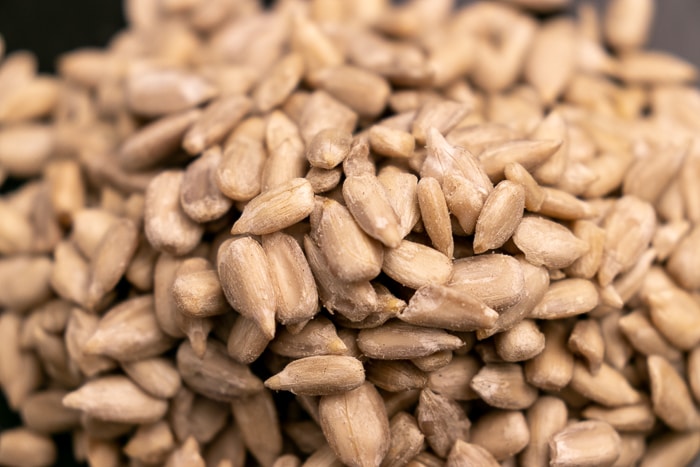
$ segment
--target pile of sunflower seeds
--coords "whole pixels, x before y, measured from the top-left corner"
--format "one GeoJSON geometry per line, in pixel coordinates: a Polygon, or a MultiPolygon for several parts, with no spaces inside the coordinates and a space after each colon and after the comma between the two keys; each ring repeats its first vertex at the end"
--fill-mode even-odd
{"type": "Polygon", "coordinates": [[[602,21],[591,5],[583,4],[574,16],[559,14],[567,0],[517,0],[477,3],[456,11],[452,0],[413,0],[395,7],[387,0],[280,0],[271,11],[250,0],[129,0],[125,5],[129,26],[104,49],[81,49],[61,57],[58,76],[37,75],[35,57],[24,51],[6,55],[0,63],[0,178],[18,187],[0,196],[0,387],[24,425],[0,432],[0,465],[49,466],[58,457],[52,434],[71,432],[75,458],[92,466],[243,467],[252,461],[266,467],[329,466],[678,466],[688,464],[700,450],[700,97],[693,66],[664,52],[643,50],[654,13],[654,0],[610,0],[602,21]]]}

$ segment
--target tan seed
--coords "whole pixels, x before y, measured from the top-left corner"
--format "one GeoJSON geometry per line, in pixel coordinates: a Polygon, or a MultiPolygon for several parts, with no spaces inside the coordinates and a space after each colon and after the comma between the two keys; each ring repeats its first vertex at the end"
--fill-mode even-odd
{"type": "Polygon", "coordinates": [[[265,381],[265,386],[273,390],[286,390],[296,394],[315,396],[324,396],[334,394],[340,394],[357,388],[365,381],[364,370],[360,361],[352,357],[326,355],[328,356],[312,356],[293,361],[285,367],[283,371],[274,375],[265,381]]]}

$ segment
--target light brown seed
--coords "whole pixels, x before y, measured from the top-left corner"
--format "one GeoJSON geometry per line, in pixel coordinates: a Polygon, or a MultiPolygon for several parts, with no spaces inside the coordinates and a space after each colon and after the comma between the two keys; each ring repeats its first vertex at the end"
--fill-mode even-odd
{"type": "Polygon", "coordinates": [[[373,174],[349,176],[343,184],[343,197],[349,210],[360,227],[370,236],[377,239],[385,245],[391,248],[397,247],[401,241],[401,236],[399,228],[399,220],[382,185],[373,174]]]}
{"type": "Polygon", "coordinates": [[[235,360],[244,364],[249,364],[257,360],[264,351],[270,341],[269,337],[265,335],[255,322],[241,315],[236,317],[227,339],[227,353],[235,360]]]}
{"type": "Polygon", "coordinates": [[[501,410],[495,410],[486,414],[476,421],[472,427],[470,442],[484,448],[499,461],[503,461],[523,450],[528,444],[530,436],[528,425],[521,411],[501,410]]]}
{"type": "Polygon", "coordinates": [[[682,350],[689,350],[700,342],[700,332],[696,322],[700,316],[700,305],[690,294],[679,288],[671,287],[664,290],[652,292],[647,299],[650,309],[650,317],[657,330],[673,345],[682,350]]]}
{"type": "Polygon", "coordinates": [[[572,388],[586,397],[604,406],[613,407],[632,404],[640,402],[641,396],[629,383],[625,378],[623,374],[619,372],[605,363],[602,364],[597,374],[592,375],[582,363],[577,361],[574,365],[574,369],[571,384],[572,388]]]}
{"type": "Polygon", "coordinates": [[[413,135],[409,132],[387,126],[382,124],[372,125],[369,131],[369,141],[372,150],[378,154],[389,157],[400,158],[407,158],[412,156],[415,148],[415,140],[413,135]]]}
{"type": "Polygon", "coordinates": [[[227,461],[231,463],[229,467],[242,467],[245,463],[246,451],[240,432],[235,424],[230,424],[220,431],[217,436],[206,448],[204,457],[207,465],[214,465],[218,466],[227,461]]]}
{"type": "Polygon", "coordinates": [[[223,194],[215,183],[216,174],[221,162],[222,156],[220,148],[214,147],[202,154],[199,158],[189,165],[184,174],[180,189],[180,203],[183,210],[193,221],[200,223],[208,222],[219,218],[226,214],[232,205],[232,201],[223,194]]]}
{"type": "Polygon", "coordinates": [[[255,322],[264,334],[271,339],[275,333],[275,326],[276,294],[268,260],[263,249],[258,242],[249,237],[239,237],[225,241],[220,247],[217,256],[217,264],[218,272],[224,294],[227,300],[235,310],[255,322]]]}
{"type": "Polygon", "coordinates": [[[440,370],[449,364],[450,364],[453,358],[453,352],[450,350],[445,350],[428,356],[416,358],[411,360],[412,363],[421,370],[427,373],[434,372],[440,370]]]}
{"type": "Polygon", "coordinates": [[[633,348],[638,352],[644,355],[659,355],[670,361],[679,361],[682,357],[681,352],[670,344],[659,332],[650,321],[646,313],[641,310],[635,310],[620,317],[618,321],[619,329],[633,348]]]}
{"type": "MultiPolygon", "coordinates": [[[[671,254],[675,251],[691,228],[690,223],[684,221],[677,221],[659,225],[652,240],[652,246],[657,254],[657,258],[661,261],[668,259],[671,254]]],[[[685,255],[677,255],[675,262],[676,264],[672,267],[670,262],[666,264],[670,272],[678,277],[679,282],[683,280],[687,273],[680,275],[676,272],[673,272],[672,269],[678,268],[678,261],[686,257],[685,255]]]]}
{"type": "Polygon", "coordinates": [[[125,362],[121,365],[125,373],[137,384],[145,391],[156,398],[167,399],[174,397],[181,387],[181,379],[173,362],[164,358],[159,357],[130,362],[125,362]]]}
{"type": "Polygon", "coordinates": [[[0,437],[0,462],[5,465],[12,466],[47,466],[52,465],[56,462],[57,450],[53,441],[47,436],[37,434],[25,428],[21,428],[5,429],[0,437]]]}
{"type": "Polygon", "coordinates": [[[172,433],[166,421],[160,421],[152,424],[145,425],[141,425],[131,437],[124,447],[124,453],[131,458],[146,463],[153,463],[164,462],[169,454],[175,447],[175,441],[172,433]]]}
{"type": "Polygon", "coordinates": [[[588,365],[591,374],[595,374],[599,369],[604,357],[605,348],[605,344],[600,326],[598,322],[592,319],[578,320],[568,339],[568,348],[574,353],[584,358],[588,365]]]}
{"type": "Polygon", "coordinates": [[[296,123],[292,121],[281,111],[274,111],[267,119],[267,123],[265,131],[265,142],[269,153],[263,169],[261,182],[263,192],[284,185],[293,179],[303,177],[308,168],[303,143],[296,123]]]}
{"type": "Polygon", "coordinates": [[[165,467],[183,467],[187,466],[198,467],[204,467],[205,463],[200,454],[200,448],[198,443],[194,437],[190,436],[183,444],[172,452],[168,457],[165,463],[165,467]]]}
{"type": "Polygon", "coordinates": [[[648,39],[651,22],[654,16],[655,2],[646,0],[639,2],[633,2],[626,0],[615,0],[608,5],[604,17],[604,31],[606,41],[615,49],[623,52],[636,49],[642,47],[648,39]]]}
{"type": "Polygon", "coordinates": [[[56,246],[54,253],[54,264],[51,272],[50,283],[53,290],[61,297],[80,305],[84,305],[86,301],[88,286],[90,279],[90,272],[89,265],[71,241],[63,241],[56,246]]]}
{"type": "Polygon", "coordinates": [[[36,123],[25,123],[4,127],[0,132],[0,165],[11,175],[19,177],[28,177],[39,175],[42,168],[56,148],[56,138],[54,130],[47,125],[36,123]]]}
{"type": "Polygon", "coordinates": [[[453,258],[454,244],[448,207],[442,190],[438,181],[431,177],[422,177],[418,183],[417,188],[417,196],[421,214],[421,219],[425,229],[429,236],[435,248],[449,258],[453,258]]]}
{"type": "Polygon", "coordinates": [[[497,408],[515,410],[526,408],[533,404],[537,397],[537,389],[529,385],[526,381],[521,367],[516,364],[500,363],[502,364],[488,364],[481,368],[477,374],[473,377],[470,386],[487,404],[497,408]]]}
{"type": "Polygon", "coordinates": [[[131,73],[126,80],[126,98],[129,109],[135,113],[151,117],[179,112],[196,106],[214,97],[217,90],[207,81],[196,75],[174,70],[142,70],[144,71],[131,73]]]}
{"type": "Polygon", "coordinates": [[[188,341],[183,341],[178,350],[176,360],[178,370],[184,382],[195,391],[211,399],[226,402],[236,397],[244,396],[258,392],[263,389],[262,382],[252,374],[249,368],[234,361],[226,355],[226,349],[223,344],[215,341],[208,342],[204,356],[200,359],[194,352],[188,341]]]}
{"type": "Polygon", "coordinates": [[[363,385],[346,393],[321,397],[319,404],[320,425],[333,451],[342,462],[350,466],[357,466],[380,465],[390,446],[390,430],[389,421],[380,395],[371,383],[364,383],[363,385]]]}
{"type": "Polygon", "coordinates": [[[561,140],[551,140],[517,140],[503,143],[487,148],[479,155],[479,159],[487,175],[494,181],[498,181],[504,179],[504,171],[507,164],[515,162],[520,163],[526,170],[531,170],[541,165],[551,157],[558,151],[562,144],[561,140]]]}
{"type": "Polygon", "coordinates": [[[594,285],[591,281],[584,279],[565,279],[551,283],[542,300],[535,307],[530,314],[530,318],[541,319],[561,319],[589,312],[595,308],[599,302],[599,295],[594,285]]]}
{"type": "Polygon", "coordinates": [[[428,355],[443,350],[453,350],[461,347],[465,344],[457,337],[449,334],[443,330],[420,327],[396,321],[390,321],[382,326],[375,328],[361,330],[357,338],[357,342],[360,349],[367,357],[384,360],[410,359],[428,355]]]}
{"type": "Polygon", "coordinates": [[[682,146],[672,146],[659,148],[654,151],[649,150],[650,154],[639,155],[628,171],[623,182],[622,190],[624,195],[631,195],[648,202],[654,203],[668,186],[676,177],[688,152],[688,145],[682,146]]]}
{"type": "Polygon", "coordinates": [[[697,80],[697,70],[693,65],[678,57],[668,53],[657,51],[636,51],[627,53],[620,57],[620,63],[616,70],[618,77],[626,83],[631,84],[678,84],[697,80]]]}
{"type": "Polygon", "coordinates": [[[425,389],[421,391],[416,414],[416,418],[428,444],[436,454],[444,458],[457,440],[465,441],[469,439],[471,423],[464,411],[458,403],[444,396],[435,393],[429,389],[425,389]]]}
{"type": "Polygon", "coordinates": [[[452,273],[452,265],[448,257],[434,249],[418,243],[402,240],[398,247],[385,250],[382,271],[398,282],[408,287],[416,289],[425,285],[433,284],[437,285],[447,283],[452,273]],[[420,269],[415,266],[421,264],[420,269]]]}
{"type": "Polygon", "coordinates": [[[343,356],[327,355],[323,356],[312,356],[293,361],[286,366],[283,371],[272,376],[265,381],[265,386],[273,390],[286,390],[296,394],[312,396],[324,396],[334,394],[340,394],[354,389],[362,385],[365,379],[364,369],[361,362],[353,357],[343,356]]]}
{"type": "Polygon", "coordinates": [[[474,183],[464,177],[448,174],[444,176],[442,188],[450,213],[456,217],[464,233],[470,235],[474,233],[478,218],[484,205],[485,197],[474,183]]]}
{"type": "Polygon", "coordinates": [[[260,193],[262,186],[262,173],[267,155],[261,141],[246,137],[239,137],[226,146],[220,162],[214,176],[215,182],[217,186],[225,196],[236,201],[248,201],[260,193]]]}
{"type": "Polygon", "coordinates": [[[491,328],[495,323],[498,316],[497,312],[465,291],[453,287],[431,284],[420,287],[412,297],[408,305],[399,315],[399,319],[412,324],[456,331],[471,331],[477,329],[491,328]]]}
{"type": "Polygon", "coordinates": [[[117,365],[114,361],[104,356],[98,355],[92,355],[85,352],[85,345],[99,327],[99,316],[87,312],[79,308],[72,308],[65,332],[66,349],[71,359],[80,369],[86,376],[91,377],[101,372],[113,369],[117,365]]]}
{"type": "Polygon", "coordinates": [[[692,290],[700,288],[700,276],[693,266],[700,255],[700,228],[697,227],[692,229],[688,235],[684,237],[672,252],[667,263],[667,269],[670,275],[682,286],[687,289],[692,290]]]}
{"type": "Polygon", "coordinates": [[[477,393],[471,388],[470,383],[473,377],[480,370],[480,364],[475,357],[465,355],[461,356],[455,356],[448,364],[441,368],[430,373],[428,379],[428,387],[434,392],[455,400],[471,400],[479,397],[477,393]]]}
{"type": "Polygon", "coordinates": [[[544,191],[528,171],[520,163],[514,162],[506,165],[504,171],[506,179],[523,187],[525,196],[524,203],[525,208],[530,211],[537,212],[542,205],[545,195],[544,191]]]}
{"type": "Polygon", "coordinates": [[[180,193],[184,177],[184,172],[175,170],[169,170],[161,173],[150,182],[145,196],[144,229],[149,242],[156,250],[174,255],[182,255],[190,252],[199,244],[203,231],[202,227],[191,220],[182,209],[180,202],[180,193]]]}
{"type": "Polygon", "coordinates": [[[63,398],[63,403],[66,407],[83,411],[87,414],[104,420],[125,423],[152,423],[163,417],[167,410],[167,402],[153,398],[145,393],[125,376],[106,376],[88,382],[75,391],[68,394],[63,398]]]}
{"type": "Polygon", "coordinates": [[[270,466],[282,451],[282,438],[276,408],[270,391],[264,389],[256,394],[232,401],[231,406],[235,421],[243,438],[244,443],[255,459],[263,466],[270,466]]]}
{"type": "Polygon", "coordinates": [[[309,236],[304,236],[304,250],[318,288],[318,294],[322,304],[330,311],[337,311],[351,321],[361,321],[366,318],[377,309],[378,301],[376,292],[369,281],[349,283],[341,281],[333,275],[320,249],[309,236]]]}
{"type": "Polygon", "coordinates": [[[646,403],[632,405],[615,408],[609,408],[593,405],[588,406],[581,412],[584,418],[603,421],[610,424],[614,428],[619,431],[641,431],[645,432],[652,429],[656,421],[650,405],[646,403]]]}
{"type": "Polygon", "coordinates": [[[470,109],[467,105],[449,100],[429,100],[422,105],[418,111],[412,125],[412,133],[418,144],[425,144],[429,139],[429,133],[434,129],[441,134],[447,134],[469,113],[470,109]]]}
{"type": "Polygon", "coordinates": [[[306,152],[306,157],[312,167],[327,169],[331,169],[337,166],[343,162],[350,152],[353,141],[352,136],[348,131],[334,128],[327,128],[317,133],[309,143],[306,152]]]}
{"type": "Polygon", "coordinates": [[[313,77],[319,88],[324,90],[357,113],[361,118],[372,118],[378,116],[385,108],[391,89],[387,81],[382,77],[368,70],[348,65],[342,65],[321,70],[313,77]]]}
{"type": "Polygon", "coordinates": [[[502,310],[515,304],[522,299],[525,292],[523,269],[518,261],[509,256],[500,254],[488,254],[459,259],[454,262],[452,275],[448,285],[468,293],[482,301],[488,306],[498,310],[502,310]]]}
{"type": "Polygon", "coordinates": [[[202,270],[188,272],[184,270],[189,262],[200,262],[201,258],[192,258],[185,261],[179,269],[172,286],[172,294],[178,310],[189,317],[200,318],[218,315],[227,312],[229,308],[223,293],[217,272],[212,265],[207,262],[202,270]]]}
{"type": "Polygon", "coordinates": [[[532,467],[543,467],[549,465],[550,455],[548,443],[552,436],[564,429],[567,421],[567,408],[564,402],[560,399],[550,396],[542,396],[529,408],[526,414],[526,418],[530,435],[529,445],[521,452],[519,459],[523,466],[532,467]]]}
{"type": "Polygon", "coordinates": [[[696,430],[700,422],[700,415],[695,406],[686,383],[681,376],[666,359],[657,355],[651,355],[647,359],[650,383],[650,388],[653,410],[656,415],[674,430],[681,431],[696,430]]]}
{"type": "Polygon", "coordinates": [[[300,132],[304,141],[309,144],[312,140],[320,131],[331,128],[337,129],[348,133],[352,133],[357,123],[357,114],[340,102],[332,97],[328,93],[319,90],[311,94],[302,109],[299,121],[300,132]]]}
{"type": "Polygon", "coordinates": [[[302,358],[317,355],[343,355],[347,348],[336,332],[335,326],[326,318],[321,316],[317,316],[306,324],[302,330],[295,334],[290,333],[288,329],[282,329],[270,344],[269,349],[281,356],[293,358],[302,358]]]}
{"type": "Polygon", "coordinates": [[[494,342],[497,354],[506,362],[516,362],[529,360],[543,351],[545,346],[545,336],[539,329],[534,321],[527,319],[522,321],[510,329],[498,334],[494,338],[494,342]]]}
{"type": "Polygon", "coordinates": [[[593,217],[595,212],[588,203],[577,198],[571,194],[555,188],[545,187],[543,189],[545,196],[538,212],[543,215],[556,219],[567,220],[575,220],[593,217]]]}
{"type": "Polygon", "coordinates": [[[296,87],[304,73],[304,61],[302,56],[297,53],[290,53],[279,61],[266,76],[264,80],[259,83],[253,93],[253,97],[256,109],[261,112],[265,113],[282,104],[293,91],[296,87]]]}
{"type": "Polygon", "coordinates": [[[68,392],[60,389],[49,389],[44,391],[36,392],[25,399],[20,408],[20,414],[24,425],[35,432],[45,434],[52,434],[71,430],[79,426],[80,420],[80,412],[64,407],[62,403],[63,398],[68,392]]]}
{"type": "Polygon", "coordinates": [[[159,164],[173,154],[180,146],[183,137],[191,126],[201,117],[201,110],[193,109],[184,112],[163,117],[145,126],[127,138],[122,144],[117,155],[118,164],[123,169],[130,171],[137,171],[150,168],[159,164]]]}
{"type": "Polygon", "coordinates": [[[574,358],[567,348],[568,327],[560,321],[555,320],[546,322],[541,328],[545,336],[545,349],[524,365],[526,381],[535,387],[547,390],[560,390],[570,383],[574,369],[574,358]]]}
{"type": "Polygon", "coordinates": [[[585,421],[572,424],[555,435],[550,441],[551,465],[559,467],[570,466],[594,466],[611,466],[619,457],[621,450],[621,443],[619,434],[607,423],[599,421],[585,421]]]}
{"type": "Polygon", "coordinates": [[[383,246],[376,240],[368,236],[357,224],[348,210],[339,203],[333,200],[324,198],[320,201],[321,215],[316,227],[312,221],[312,229],[314,229],[318,244],[333,274],[343,282],[354,282],[374,279],[381,271],[384,254],[383,246]]]}
{"type": "Polygon", "coordinates": [[[411,459],[421,451],[425,438],[418,426],[416,419],[406,412],[399,412],[390,419],[390,442],[388,450],[384,459],[381,464],[381,467],[396,467],[405,465],[411,459]]]}
{"type": "Polygon", "coordinates": [[[388,165],[379,170],[377,177],[384,188],[390,203],[399,218],[400,235],[403,238],[411,231],[420,218],[420,212],[417,197],[417,176],[392,166],[388,165]]]}
{"type": "Polygon", "coordinates": [[[478,445],[465,442],[461,440],[457,440],[450,452],[447,459],[446,466],[455,467],[475,465],[481,465],[487,467],[494,467],[500,465],[492,455],[484,448],[478,445]]]}
{"type": "Polygon", "coordinates": [[[640,465],[644,467],[660,467],[669,462],[678,465],[686,465],[692,461],[700,450],[700,435],[696,432],[681,433],[673,432],[661,436],[650,443],[640,465]]]}
{"type": "Polygon", "coordinates": [[[590,279],[596,274],[601,263],[605,241],[605,231],[592,222],[585,220],[579,220],[573,223],[572,233],[588,245],[588,251],[581,256],[565,270],[568,275],[575,277],[590,279]]]}
{"type": "Polygon", "coordinates": [[[286,183],[259,195],[249,202],[230,232],[235,235],[247,233],[258,235],[273,233],[295,224],[309,215],[313,209],[314,203],[314,193],[310,183],[304,178],[295,178],[286,183]]]}
{"type": "Polygon", "coordinates": [[[518,248],[524,253],[527,260],[536,266],[543,265],[548,268],[553,269],[565,268],[570,265],[577,259],[587,252],[588,248],[587,244],[573,235],[570,230],[559,224],[540,217],[530,216],[524,216],[513,235],[513,240],[518,248]]]}
{"type": "Polygon", "coordinates": [[[482,253],[488,250],[498,248],[504,244],[515,232],[522,217],[524,206],[525,192],[522,186],[506,180],[499,183],[489,195],[486,200],[476,223],[474,242],[474,253],[482,253]]]}

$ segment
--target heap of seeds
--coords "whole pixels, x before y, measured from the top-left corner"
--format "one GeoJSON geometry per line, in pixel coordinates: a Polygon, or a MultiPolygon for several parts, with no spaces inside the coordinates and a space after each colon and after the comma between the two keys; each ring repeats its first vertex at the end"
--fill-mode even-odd
{"type": "Polygon", "coordinates": [[[654,9],[653,0],[611,0],[602,23],[591,5],[582,5],[575,18],[555,14],[567,0],[516,0],[474,4],[455,12],[452,0],[416,0],[394,7],[386,0],[282,0],[270,11],[249,0],[130,0],[125,5],[130,26],[104,49],[79,50],[60,58],[58,77],[37,75],[35,59],[27,52],[10,53],[0,63],[0,174],[8,178],[0,210],[0,387],[24,426],[0,432],[0,465],[49,466],[58,455],[51,435],[71,431],[75,457],[94,466],[242,467],[252,461],[266,467],[378,466],[682,466],[700,451],[700,112],[695,68],[668,54],[643,50],[654,9]]]}

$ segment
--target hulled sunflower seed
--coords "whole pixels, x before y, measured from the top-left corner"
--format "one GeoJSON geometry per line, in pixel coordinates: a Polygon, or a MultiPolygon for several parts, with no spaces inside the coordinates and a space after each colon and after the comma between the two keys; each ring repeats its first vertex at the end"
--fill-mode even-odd
{"type": "Polygon", "coordinates": [[[620,435],[608,424],[600,421],[585,421],[572,424],[552,437],[550,444],[551,459],[550,465],[559,467],[570,466],[594,466],[612,466],[619,456],[621,451],[620,435]]]}
{"type": "Polygon", "coordinates": [[[469,439],[471,423],[460,405],[455,401],[434,393],[429,388],[421,391],[416,414],[418,424],[425,435],[426,441],[436,454],[445,458],[457,440],[465,441],[469,439]]]}
{"type": "Polygon", "coordinates": [[[285,367],[283,371],[272,376],[265,381],[265,386],[273,390],[287,390],[295,394],[315,396],[323,396],[342,393],[353,390],[363,384],[365,377],[364,369],[361,362],[353,357],[328,355],[324,356],[312,356],[293,361],[285,367]],[[318,379],[321,374],[323,378],[318,379]]]}

